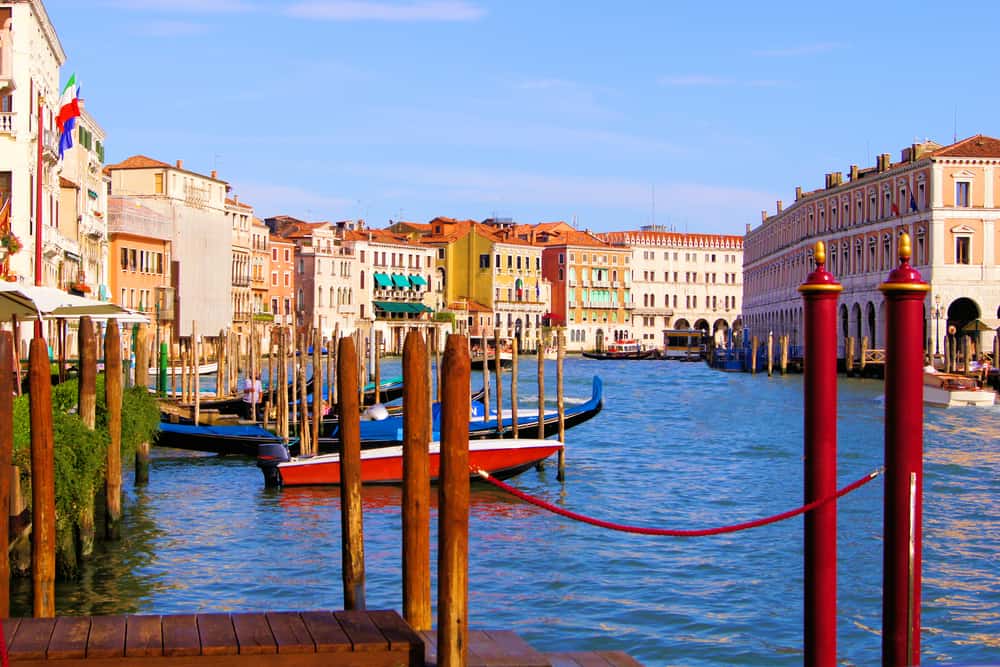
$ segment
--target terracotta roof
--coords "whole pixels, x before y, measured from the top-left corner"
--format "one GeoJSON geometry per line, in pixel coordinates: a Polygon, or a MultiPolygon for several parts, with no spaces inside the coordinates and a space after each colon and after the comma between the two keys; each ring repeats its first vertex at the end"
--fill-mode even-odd
{"type": "Polygon", "coordinates": [[[412,240],[405,235],[396,233],[386,229],[366,229],[364,230],[349,230],[344,232],[344,240],[351,241],[364,241],[387,244],[411,246],[418,246],[423,245],[417,241],[412,240]]]}
{"type": "Polygon", "coordinates": [[[74,182],[60,175],[60,187],[79,189],[79,186],[74,182]]]}
{"type": "Polygon", "coordinates": [[[105,166],[107,170],[130,169],[157,168],[173,168],[173,165],[168,164],[143,155],[136,155],[126,159],[119,163],[105,166]]]}
{"type": "Polygon", "coordinates": [[[1000,139],[979,134],[932,152],[933,157],[1000,157],[1000,139]]]}

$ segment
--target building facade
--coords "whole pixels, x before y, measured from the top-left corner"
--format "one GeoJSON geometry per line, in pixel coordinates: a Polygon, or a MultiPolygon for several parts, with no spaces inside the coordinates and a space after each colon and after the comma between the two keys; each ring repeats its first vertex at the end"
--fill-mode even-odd
{"type": "Polygon", "coordinates": [[[268,283],[270,272],[269,230],[261,218],[252,217],[251,226],[251,264],[250,269],[251,307],[252,313],[256,316],[271,314],[270,303],[268,296],[268,283]]]}
{"type": "Polygon", "coordinates": [[[175,335],[188,336],[192,329],[192,322],[197,321],[200,333],[210,336],[229,326],[232,312],[232,229],[226,217],[225,203],[227,184],[218,179],[214,171],[208,176],[184,169],[182,160],[172,165],[138,154],[106,169],[111,178],[111,194],[141,199],[143,204],[171,221],[171,241],[172,263],[170,271],[174,296],[175,335]]]}
{"type": "Polygon", "coordinates": [[[551,311],[550,322],[566,326],[567,349],[580,351],[604,348],[608,342],[632,338],[631,313],[632,309],[631,254],[630,249],[613,246],[587,231],[580,231],[563,222],[537,224],[533,242],[543,247],[542,265],[543,275],[552,284],[551,311]]]}
{"type": "Polygon", "coordinates": [[[911,263],[932,287],[924,306],[925,321],[924,342],[929,353],[942,353],[950,326],[961,336],[969,336],[978,350],[991,348],[1000,319],[1000,236],[996,233],[1000,212],[1000,139],[979,135],[945,146],[927,141],[902,149],[899,162],[892,162],[890,153],[879,155],[875,166],[863,169],[851,165],[846,181],[841,171],[827,174],[824,188],[807,193],[797,187],[795,203],[785,209],[779,201],[775,215],[762,214],[762,224],[746,234],[744,264],[744,322],[753,334],[789,334],[794,344],[802,340],[802,301],[796,290],[813,268],[812,253],[816,240],[826,242],[828,270],[843,284],[838,317],[838,339],[842,355],[846,337],[868,338],[869,348],[885,348],[885,304],[878,286],[897,263],[899,235],[909,233],[913,252],[911,263]],[[962,333],[966,327],[977,328],[977,320],[989,331],[962,333]]]}
{"type": "Polygon", "coordinates": [[[741,329],[743,240],[741,236],[679,233],[660,227],[647,226],[639,230],[605,233],[598,236],[616,247],[631,248],[631,269],[633,310],[631,323],[633,336],[648,347],[659,347],[667,344],[667,331],[695,329],[714,335],[717,343],[724,342],[728,331],[741,329]]]}
{"type": "Polygon", "coordinates": [[[110,299],[108,270],[110,249],[107,231],[107,218],[108,178],[103,171],[105,132],[86,110],[81,110],[74,133],[73,147],[65,151],[61,173],[58,229],[62,238],[76,241],[77,251],[71,255],[64,250],[60,284],[64,289],[93,298],[110,299]]]}
{"type": "Polygon", "coordinates": [[[111,300],[120,306],[145,313],[153,324],[159,324],[165,338],[172,333],[174,317],[170,270],[172,265],[171,247],[172,231],[170,220],[145,204],[145,199],[114,196],[108,198],[108,220],[107,225],[112,261],[107,268],[111,300]]]}
{"type": "Polygon", "coordinates": [[[60,285],[60,271],[63,261],[79,255],[78,239],[64,236],[58,229],[58,204],[60,197],[60,181],[57,173],[58,137],[55,121],[60,94],[59,73],[66,56],[41,0],[20,0],[0,4],[0,206],[9,205],[8,228],[2,231],[5,238],[16,238],[20,246],[17,252],[8,252],[7,247],[16,247],[15,243],[4,241],[0,271],[5,278],[33,284],[35,280],[35,237],[40,219],[43,245],[42,284],[56,286],[60,285]],[[40,136],[42,145],[41,174],[38,173],[38,144],[40,136]],[[37,202],[39,178],[42,186],[40,211],[37,202]],[[41,102],[41,131],[39,131],[38,103],[41,102]]]}
{"type": "Polygon", "coordinates": [[[252,207],[239,201],[237,196],[225,199],[225,217],[231,231],[231,319],[233,332],[244,335],[249,334],[253,299],[251,284],[252,245],[251,228],[254,217],[252,207]]]}
{"type": "Polygon", "coordinates": [[[295,293],[295,244],[274,234],[270,234],[268,238],[268,246],[270,254],[267,299],[274,323],[280,325],[291,325],[294,319],[295,293]]]}
{"type": "Polygon", "coordinates": [[[406,236],[386,230],[358,229],[344,233],[344,243],[356,260],[357,269],[353,292],[357,300],[357,316],[354,326],[364,325],[374,327],[374,331],[380,331],[385,349],[400,353],[409,327],[430,321],[437,304],[437,298],[433,290],[433,273],[436,253],[435,249],[411,240],[406,236]]]}

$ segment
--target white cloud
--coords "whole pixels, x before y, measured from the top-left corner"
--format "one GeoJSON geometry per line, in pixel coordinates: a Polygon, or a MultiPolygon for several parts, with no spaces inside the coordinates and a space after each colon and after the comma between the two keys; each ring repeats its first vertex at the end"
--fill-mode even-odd
{"type": "Polygon", "coordinates": [[[807,44],[795,47],[754,50],[751,55],[762,57],[797,57],[825,53],[843,48],[846,45],[835,42],[818,42],[820,43],[807,44]]]}
{"type": "Polygon", "coordinates": [[[401,3],[377,2],[366,0],[308,0],[295,3],[284,12],[289,15],[300,18],[318,19],[338,21],[377,21],[400,22],[431,21],[475,21],[486,15],[486,9],[463,0],[433,0],[401,3]]]}

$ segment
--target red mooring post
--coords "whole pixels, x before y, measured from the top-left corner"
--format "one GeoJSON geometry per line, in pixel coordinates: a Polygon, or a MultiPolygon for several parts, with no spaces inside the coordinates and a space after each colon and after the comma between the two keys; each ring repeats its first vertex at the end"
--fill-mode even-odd
{"type": "MultiPolygon", "coordinates": [[[[799,288],[804,303],[805,359],[804,388],[804,500],[806,504],[836,493],[837,455],[837,405],[836,320],[838,296],[843,288],[825,268],[825,244],[821,241],[815,245],[814,256],[816,268],[799,288]]],[[[805,514],[804,549],[804,664],[808,667],[834,667],[837,663],[836,645],[837,555],[837,508],[835,502],[829,502],[805,514]]]]}
{"type": "Polygon", "coordinates": [[[922,526],[923,326],[923,304],[930,287],[909,264],[911,248],[909,235],[904,233],[899,240],[899,265],[879,288],[886,298],[887,326],[885,384],[885,462],[883,589],[882,664],[891,667],[920,664],[920,622],[922,526]]]}

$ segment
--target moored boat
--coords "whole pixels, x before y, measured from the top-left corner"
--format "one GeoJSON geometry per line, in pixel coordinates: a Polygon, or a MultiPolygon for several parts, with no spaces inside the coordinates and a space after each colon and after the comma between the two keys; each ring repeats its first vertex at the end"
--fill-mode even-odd
{"type": "Polygon", "coordinates": [[[581,353],[586,358],[602,360],[638,360],[650,358],[653,355],[654,349],[643,349],[642,345],[637,341],[633,340],[621,340],[608,344],[604,351],[586,352],[581,353]]]}
{"type": "MultiPolygon", "coordinates": [[[[555,440],[519,439],[487,439],[469,441],[469,459],[470,477],[475,478],[479,469],[499,479],[505,479],[523,472],[562,449],[562,444],[555,440]]],[[[310,457],[290,458],[282,455],[284,447],[271,447],[258,458],[258,465],[264,474],[266,486],[340,485],[340,454],[328,454],[310,457]]],[[[361,480],[363,484],[393,485],[402,483],[403,467],[402,445],[361,451],[361,480]]],[[[429,447],[430,478],[432,482],[438,479],[440,462],[440,443],[434,440],[429,447]]]]}
{"type": "Polygon", "coordinates": [[[956,374],[924,372],[924,404],[942,407],[973,406],[981,407],[995,405],[997,393],[989,388],[980,387],[977,381],[973,378],[956,374]]]}

